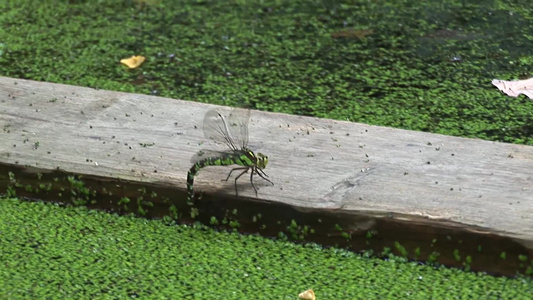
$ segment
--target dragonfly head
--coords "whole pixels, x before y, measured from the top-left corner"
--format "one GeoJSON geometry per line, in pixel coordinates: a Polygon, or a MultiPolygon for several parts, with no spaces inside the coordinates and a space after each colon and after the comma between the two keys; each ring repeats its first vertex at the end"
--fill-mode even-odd
{"type": "Polygon", "coordinates": [[[265,169],[268,163],[268,156],[265,155],[261,153],[257,153],[257,167],[260,169],[265,169]]]}

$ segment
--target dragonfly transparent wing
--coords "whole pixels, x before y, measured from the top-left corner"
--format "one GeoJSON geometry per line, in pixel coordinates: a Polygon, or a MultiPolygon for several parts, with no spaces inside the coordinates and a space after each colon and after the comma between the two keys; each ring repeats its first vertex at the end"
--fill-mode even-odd
{"type": "Polygon", "coordinates": [[[236,151],[246,147],[248,143],[248,125],[250,117],[250,110],[237,109],[227,110],[222,110],[214,109],[207,112],[204,118],[203,128],[205,137],[220,143],[226,144],[231,150],[236,151]]]}
{"type": "Polygon", "coordinates": [[[235,143],[240,149],[247,148],[249,136],[248,129],[251,113],[251,111],[247,109],[232,109],[227,119],[229,126],[229,131],[232,138],[235,143]]]}

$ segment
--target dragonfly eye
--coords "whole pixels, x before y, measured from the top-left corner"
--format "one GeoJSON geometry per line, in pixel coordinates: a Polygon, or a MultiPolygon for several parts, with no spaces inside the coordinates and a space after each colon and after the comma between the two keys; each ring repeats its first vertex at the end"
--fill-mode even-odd
{"type": "Polygon", "coordinates": [[[268,163],[268,156],[265,155],[261,153],[257,153],[258,163],[257,162],[258,167],[262,169],[265,168],[268,163]]]}

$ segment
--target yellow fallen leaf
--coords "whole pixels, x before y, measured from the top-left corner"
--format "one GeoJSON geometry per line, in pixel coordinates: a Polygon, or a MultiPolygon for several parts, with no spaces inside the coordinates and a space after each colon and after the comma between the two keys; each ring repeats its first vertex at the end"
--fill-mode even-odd
{"type": "Polygon", "coordinates": [[[121,63],[127,66],[131,69],[137,68],[138,67],[145,61],[145,57],[141,56],[132,56],[132,57],[120,60],[121,63]]]}
{"type": "Polygon", "coordinates": [[[299,298],[305,300],[315,300],[316,298],[313,290],[311,289],[309,289],[303,292],[298,295],[299,298]]]}

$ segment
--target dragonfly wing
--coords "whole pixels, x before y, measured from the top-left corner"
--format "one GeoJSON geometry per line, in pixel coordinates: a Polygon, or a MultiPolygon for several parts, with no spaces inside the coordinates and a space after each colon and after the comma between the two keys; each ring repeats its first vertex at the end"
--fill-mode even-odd
{"type": "Polygon", "coordinates": [[[207,112],[204,118],[203,129],[205,137],[218,143],[222,143],[228,146],[232,150],[237,150],[237,146],[236,146],[231,138],[225,117],[224,115],[220,113],[218,109],[212,109],[207,112]]]}
{"type": "Polygon", "coordinates": [[[203,128],[205,137],[220,143],[225,143],[232,151],[238,151],[248,145],[248,125],[250,117],[250,110],[239,109],[225,110],[214,109],[207,112],[204,118],[203,128]]]}
{"type": "Polygon", "coordinates": [[[250,119],[251,111],[247,109],[233,109],[229,114],[227,119],[229,128],[229,132],[235,145],[237,145],[240,149],[247,148],[248,144],[248,136],[249,138],[248,128],[250,119]]]}

